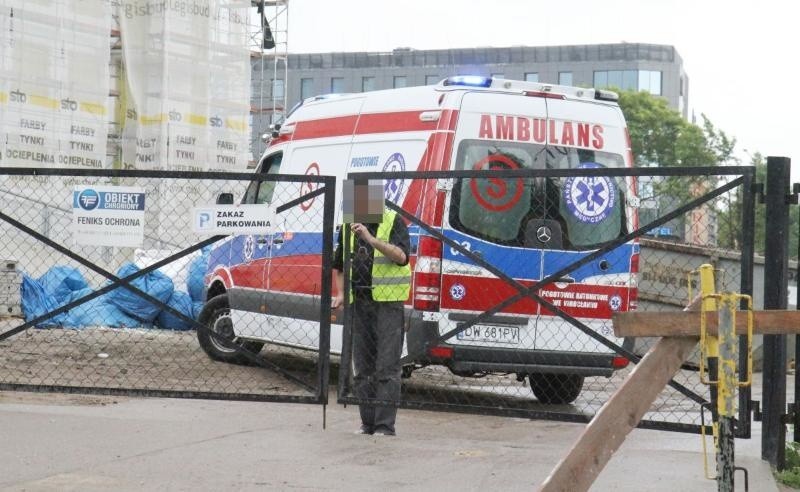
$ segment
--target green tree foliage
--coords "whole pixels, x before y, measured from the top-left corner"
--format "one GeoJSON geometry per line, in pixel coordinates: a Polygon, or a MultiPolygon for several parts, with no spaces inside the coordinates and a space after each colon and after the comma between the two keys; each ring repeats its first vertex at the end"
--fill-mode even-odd
{"type": "MultiPolygon", "coordinates": [[[[620,105],[627,120],[636,166],[684,167],[740,165],[734,154],[736,140],[714,126],[705,115],[701,115],[702,125],[696,125],[687,121],[675,110],[669,107],[664,99],[645,92],[620,91],[620,105]]],[[[737,189],[736,193],[728,193],[711,204],[716,215],[718,230],[718,246],[729,249],[739,249],[742,242],[741,218],[742,214],[742,189],[737,189]]],[[[670,201],[674,204],[684,203],[720,185],[720,180],[704,176],[696,176],[692,178],[681,177],[671,178],[656,182],[652,188],[655,199],[670,201]]],[[[756,222],[756,249],[763,248],[764,224],[763,207],[757,207],[756,222]]],[[[761,155],[755,154],[750,165],[757,166],[758,182],[764,182],[765,166],[761,155]]]]}
{"type": "MultiPolygon", "coordinates": [[[[742,224],[743,202],[743,191],[740,187],[735,194],[728,194],[723,202],[726,206],[718,212],[719,246],[730,250],[739,250],[745,237],[743,235],[742,224]]],[[[756,204],[755,211],[755,230],[753,231],[755,248],[757,253],[763,252],[765,229],[765,208],[756,204]]],[[[755,178],[756,182],[765,183],[766,179],[766,162],[761,154],[757,153],[751,156],[751,160],[748,164],[756,168],[755,178]]]]}
{"type": "Polygon", "coordinates": [[[654,96],[646,92],[621,91],[619,103],[627,121],[635,160],[638,166],[682,167],[716,166],[720,159],[729,159],[734,143],[723,132],[716,130],[710,122],[703,116],[704,124],[702,128],[688,122],[675,110],[669,107],[665,99],[654,96]]]}

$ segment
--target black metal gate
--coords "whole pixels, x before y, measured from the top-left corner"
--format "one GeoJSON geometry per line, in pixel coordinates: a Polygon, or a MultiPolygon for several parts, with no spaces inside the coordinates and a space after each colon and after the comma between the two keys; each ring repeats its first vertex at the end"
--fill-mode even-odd
{"type": "MultiPolygon", "coordinates": [[[[329,177],[250,174],[5,168],[0,171],[0,248],[3,315],[0,319],[0,389],[198,398],[327,403],[329,369],[332,223],[333,217],[334,179],[329,177]],[[276,342],[264,305],[255,309],[261,316],[253,316],[239,308],[233,291],[263,290],[272,263],[282,261],[287,251],[316,249],[323,253],[312,269],[302,269],[304,283],[316,286],[311,307],[317,333],[315,343],[285,337],[276,342]],[[194,207],[213,207],[233,201],[234,196],[250,204],[270,203],[274,216],[271,230],[255,234],[202,236],[193,232],[194,207]],[[138,234],[142,235],[141,245],[95,245],[80,234],[138,234]],[[304,235],[283,225],[310,222],[320,227],[304,235]],[[103,200],[124,202],[141,200],[141,204],[119,203],[103,207],[103,200]]],[[[283,327],[294,333],[292,322],[283,327]]]]}
{"type": "MultiPolygon", "coordinates": [[[[679,310],[686,306],[695,282],[690,275],[703,263],[712,263],[719,271],[719,289],[753,294],[754,167],[614,169],[588,165],[575,169],[533,170],[501,165],[499,170],[431,172],[353,173],[348,178],[386,182],[386,208],[399,214],[407,222],[411,239],[412,276],[410,301],[406,305],[406,347],[401,359],[404,377],[400,399],[382,398],[353,390],[353,303],[347,302],[339,386],[339,402],[467,412],[583,422],[590,420],[647,350],[652,340],[614,339],[610,314],[618,310],[679,310]]],[[[641,422],[640,427],[699,433],[702,425],[702,408],[709,398],[709,389],[700,383],[697,352],[683,367],[641,422]]],[[[737,436],[750,436],[750,397],[747,388],[741,392],[737,436]]],[[[352,263],[348,227],[343,229],[344,269],[349,277],[352,263]]],[[[739,369],[747,367],[743,355],[739,369]]]]}

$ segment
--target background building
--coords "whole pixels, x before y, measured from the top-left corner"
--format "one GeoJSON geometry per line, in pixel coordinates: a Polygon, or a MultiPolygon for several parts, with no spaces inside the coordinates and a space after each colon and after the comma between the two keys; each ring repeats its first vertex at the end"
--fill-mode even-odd
{"type": "Polygon", "coordinates": [[[360,52],[291,54],[287,55],[266,53],[252,60],[253,146],[254,156],[258,156],[265,147],[259,136],[267,130],[270,123],[282,117],[286,110],[305,98],[328,93],[348,93],[433,84],[451,75],[473,74],[566,85],[644,90],[665,98],[672,107],[688,117],[688,80],[681,57],[673,46],[634,43],[535,47],[473,48],[438,50],[419,50],[400,47],[389,53],[360,52]],[[276,60],[280,66],[285,58],[287,70],[275,70],[276,60]]]}

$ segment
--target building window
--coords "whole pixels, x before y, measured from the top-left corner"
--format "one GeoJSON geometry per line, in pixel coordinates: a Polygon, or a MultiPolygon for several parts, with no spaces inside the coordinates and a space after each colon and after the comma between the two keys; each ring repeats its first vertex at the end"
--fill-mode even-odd
{"type": "Polygon", "coordinates": [[[344,78],[340,77],[332,77],[331,80],[331,93],[344,93],[344,78]]]}
{"type": "Polygon", "coordinates": [[[608,78],[608,71],[595,71],[593,76],[594,80],[593,79],[593,84],[595,88],[602,88],[609,87],[608,78]]]}
{"type": "Polygon", "coordinates": [[[393,87],[396,88],[402,88],[407,86],[407,77],[405,76],[394,76],[393,83],[393,87]]]}
{"type": "Polygon", "coordinates": [[[597,88],[610,87],[623,90],[637,90],[638,83],[637,80],[637,71],[633,70],[613,70],[609,71],[595,71],[594,74],[593,86],[597,88]]]}
{"type": "Polygon", "coordinates": [[[308,98],[313,96],[313,78],[302,78],[301,80],[300,95],[302,101],[308,98]]]}
{"type": "Polygon", "coordinates": [[[573,76],[572,72],[559,72],[559,85],[573,86],[573,76]]]}
{"type": "Polygon", "coordinates": [[[436,85],[441,80],[440,76],[436,75],[426,75],[426,85],[436,85]]]}
{"type": "Polygon", "coordinates": [[[661,95],[661,71],[655,71],[639,70],[638,90],[642,91],[646,91],[654,95],[661,95]]]}
{"type": "Polygon", "coordinates": [[[492,73],[491,76],[494,79],[504,79],[504,74],[502,73],[492,73]]]}
{"type": "Polygon", "coordinates": [[[279,99],[283,99],[285,94],[285,85],[283,79],[274,79],[272,82],[272,98],[275,100],[279,99]]]}
{"type": "Polygon", "coordinates": [[[539,78],[538,73],[534,72],[528,72],[524,73],[525,81],[530,82],[539,82],[539,78]]]}
{"type": "Polygon", "coordinates": [[[637,72],[633,70],[626,70],[622,72],[622,83],[621,87],[626,90],[632,89],[636,87],[637,83],[637,72]]]}
{"type": "Polygon", "coordinates": [[[631,70],[611,70],[609,71],[594,71],[594,77],[593,86],[597,88],[611,87],[622,90],[646,91],[657,96],[661,94],[661,72],[657,71],[631,70]]]}
{"type": "Polygon", "coordinates": [[[376,90],[376,80],[374,76],[366,76],[362,78],[362,92],[367,92],[376,90]]]}

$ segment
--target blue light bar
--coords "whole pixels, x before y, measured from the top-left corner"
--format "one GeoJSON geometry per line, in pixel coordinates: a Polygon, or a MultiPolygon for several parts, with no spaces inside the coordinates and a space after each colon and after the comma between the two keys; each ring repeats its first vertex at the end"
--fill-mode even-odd
{"type": "Polygon", "coordinates": [[[485,87],[490,87],[492,83],[492,77],[474,76],[468,76],[452,76],[444,80],[443,85],[448,86],[462,86],[485,87]]]}

